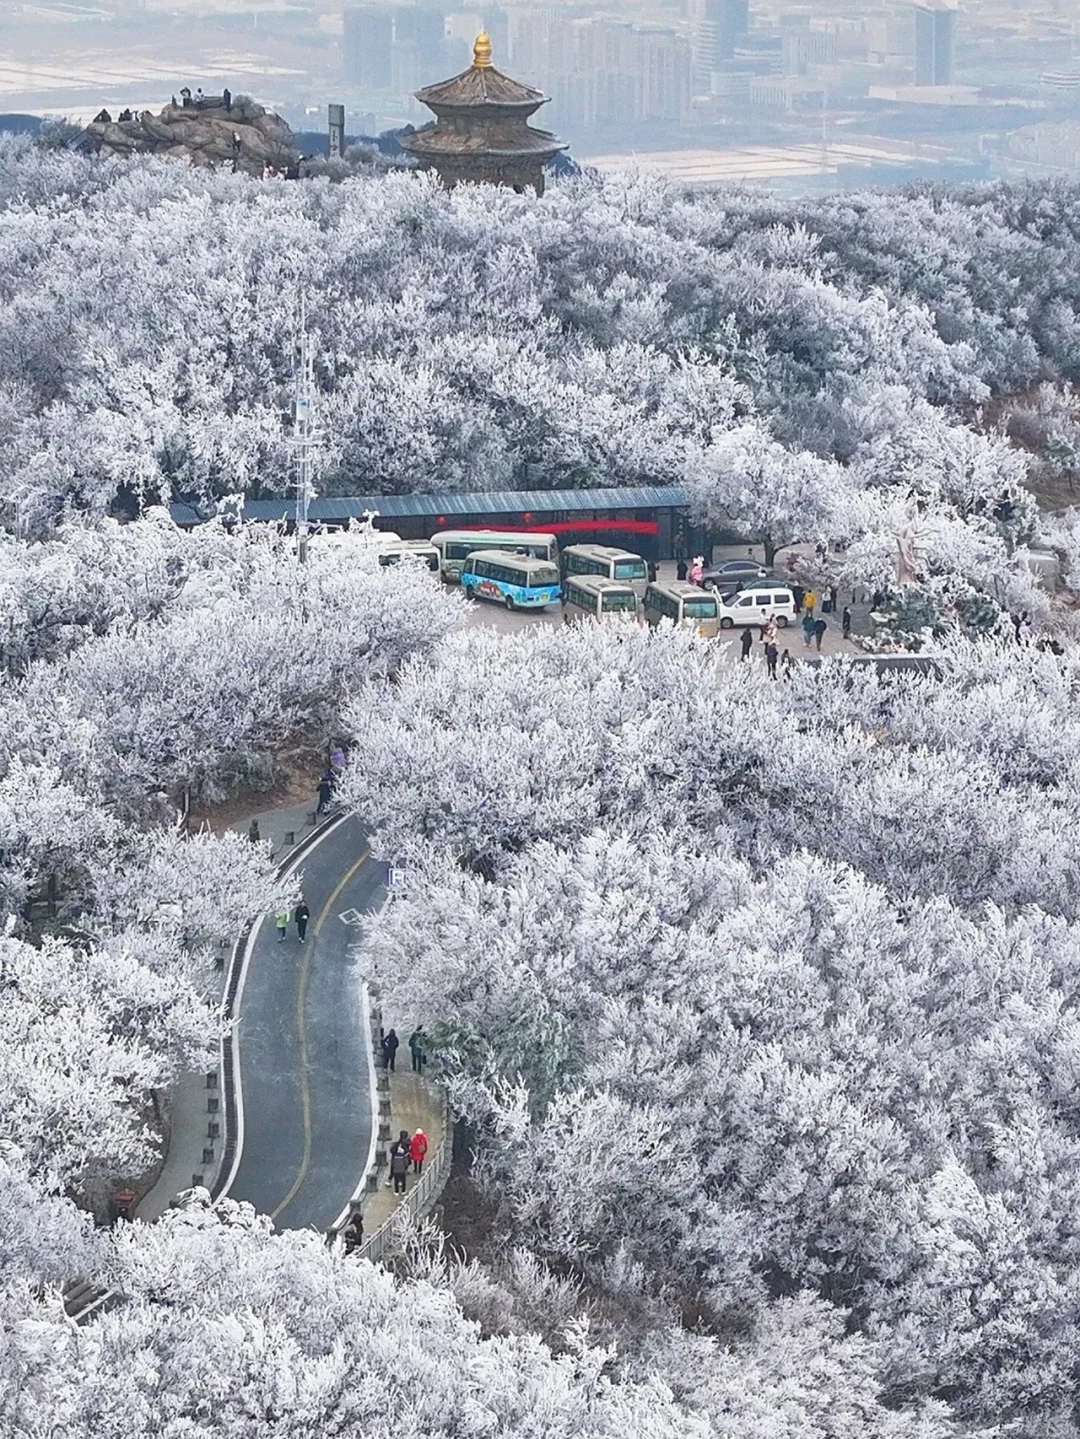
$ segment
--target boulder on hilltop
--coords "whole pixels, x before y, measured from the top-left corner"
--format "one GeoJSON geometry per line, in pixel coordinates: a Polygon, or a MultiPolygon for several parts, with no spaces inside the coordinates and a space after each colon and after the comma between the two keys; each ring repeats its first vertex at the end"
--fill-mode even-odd
{"type": "Polygon", "coordinates": [[[104,110],[82,131],[77,147],[93,154],[151,154],[181,157],[198,166],[231,163],[235,169],[261,177],[267,170],[282,171],[298,164],[302,156],[287,123],[245,96],[238,96],[227,107],[222,99],[212,97],[195,104],[166,104],[156,116],[147,110],[136,116],[125,110],[115,119],[104,110]]]}

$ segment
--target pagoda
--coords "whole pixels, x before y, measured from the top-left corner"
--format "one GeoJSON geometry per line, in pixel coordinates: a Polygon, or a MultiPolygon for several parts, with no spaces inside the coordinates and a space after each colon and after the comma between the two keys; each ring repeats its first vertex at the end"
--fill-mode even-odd
{"type": "Polygon", "coordinates": [[[448,188],[462,182],[483,182],[509,186],[521,193],[529,185],[541,196],[544,191],[544,166],[554,155],[568,147],[550,133],[531,128],[526,122],[548,99],[539,91],[509,78],[492,66],[490,38],[483,30],[475,40],[473,66],[457,76],[419,90],[415,96],[436,114],[436,126],[401,137],[403,146],[419,160],[422,169],[434,169],[448,188]]]}

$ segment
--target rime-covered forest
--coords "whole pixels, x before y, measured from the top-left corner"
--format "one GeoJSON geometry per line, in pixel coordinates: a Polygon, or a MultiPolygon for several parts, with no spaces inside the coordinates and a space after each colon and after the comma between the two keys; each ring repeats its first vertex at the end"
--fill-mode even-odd
{"type": "Polygon", "coordinates": [[[743,420],[768,429],[783,445],[856,470],[865,484],[892,483],[898,445],[936,453],[952,427],[1006,396],[1080,373],[1078,190],[1066,185],[851,194],[798,205],[752,194],[685,195],[647,179],[561,181],[540,206],[509,192],[458,191],[450,198],[414,174],[362,177],[345,184],[276,185],[149,160],[98,162],[8,136],[0,147],[0,200],[4,217],[0,271],[0,496],[26,484],[47,513],[61,504],[107,509],[117,491],[134,498],[283,492],[290,472],[280,419],[289,402],[297,281],[307,282],[323,400],[326,493],[358,493],[682,482],[708,471],[716,434],[743,420]]]}
{"type": "Polygon", "coordinates": [[[1070,491],[1080,440],[1071,389],[1080,369],[1076,190],[1054,186],[845,196],[799,206],[736,193],[687,197],[648,180],[559,182],[542,201],[393,175],[287,186],[153,162],[103,163],[4,138],[0,169],[0,1431],[24,1439],[274,1439],[382,1434],[492,1439],[1080,1439],[1080,838],[1080,667],[1069,591],[1052,606],[1022,559],[1033,539],[1057,548],[1067,583],[1080,583],[1078,515],[1039,513],[1030,486],[1070,491]],[[211,1056],[220,1036],[211,972],[220,943],[294,895],[261,844],[182,828],[183,815],[270,783],[287,759],[336,732],[353,741],[344,799],[410,884],[366,929],[355,963],[432,1037],[432,1063],[471,1139],[471,1245],[428,1222],[389,1273],[228,1201],[213,1209],[197,1195],[154,1225],[98,1226],[110,1183],[149,1164],[161,1139],[151,1097],[211,1056]],[[212,524],[181,534],[162,508],[167,498],[284,492],[290,478],[285,426],[300,283],[317,343],[324,488],[347,492],[679,482],[705,520],[730,521],[771,546],[844,537],[837,583],[886,584],[902,530],[918,543],[917,600],[940,657],[937,672],[898,680],[832,662],[776,684],[683,632],[563,627],[504,635],[463,623],[464,604],[422,572],[316,547],[303,568],[278,533],[212,524]],[[75,1276],[122,1291],[122,1302],[79,1327],[64,1317],[59,1285],[75,1276]],[[1026,608],[1062,652],[1015,642],[1008,614],[1026,608]]]}

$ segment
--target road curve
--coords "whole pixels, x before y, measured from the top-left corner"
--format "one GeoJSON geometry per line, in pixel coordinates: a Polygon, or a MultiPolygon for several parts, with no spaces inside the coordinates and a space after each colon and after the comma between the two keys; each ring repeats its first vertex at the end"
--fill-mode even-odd
{"type": "Polygon", "coordinates": [[[302,857],[303,893],[312,914],[306,942],[301,944],[292,923],[283,944],[269,916],[252,932],[236,1007],[237,1155],[223,1193],[271,1216],[279,1229],[329,1228],[342,1212],[359,1183],[367,1161],[372,1134],[369,1042],[363,1015],[359,982],[347,956],[359,914],[375,907],[382,897],[385,867],[372,860],[358,821],[348,817],[328,830],[302,857]]]}

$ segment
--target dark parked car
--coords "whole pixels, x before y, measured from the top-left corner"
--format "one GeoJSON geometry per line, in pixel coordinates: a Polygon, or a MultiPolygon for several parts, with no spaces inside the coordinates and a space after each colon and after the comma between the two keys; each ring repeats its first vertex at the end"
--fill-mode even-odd
{"type": "Polygon", "coordinates": [[[740,587],[770,578],[770,572],[767,567],[756,561],[749,559],[739,559],[726,561],[707,567],[703,573],[701,583],[703,587],[714,589],[726,594],[735,592],[740,587]]]}

